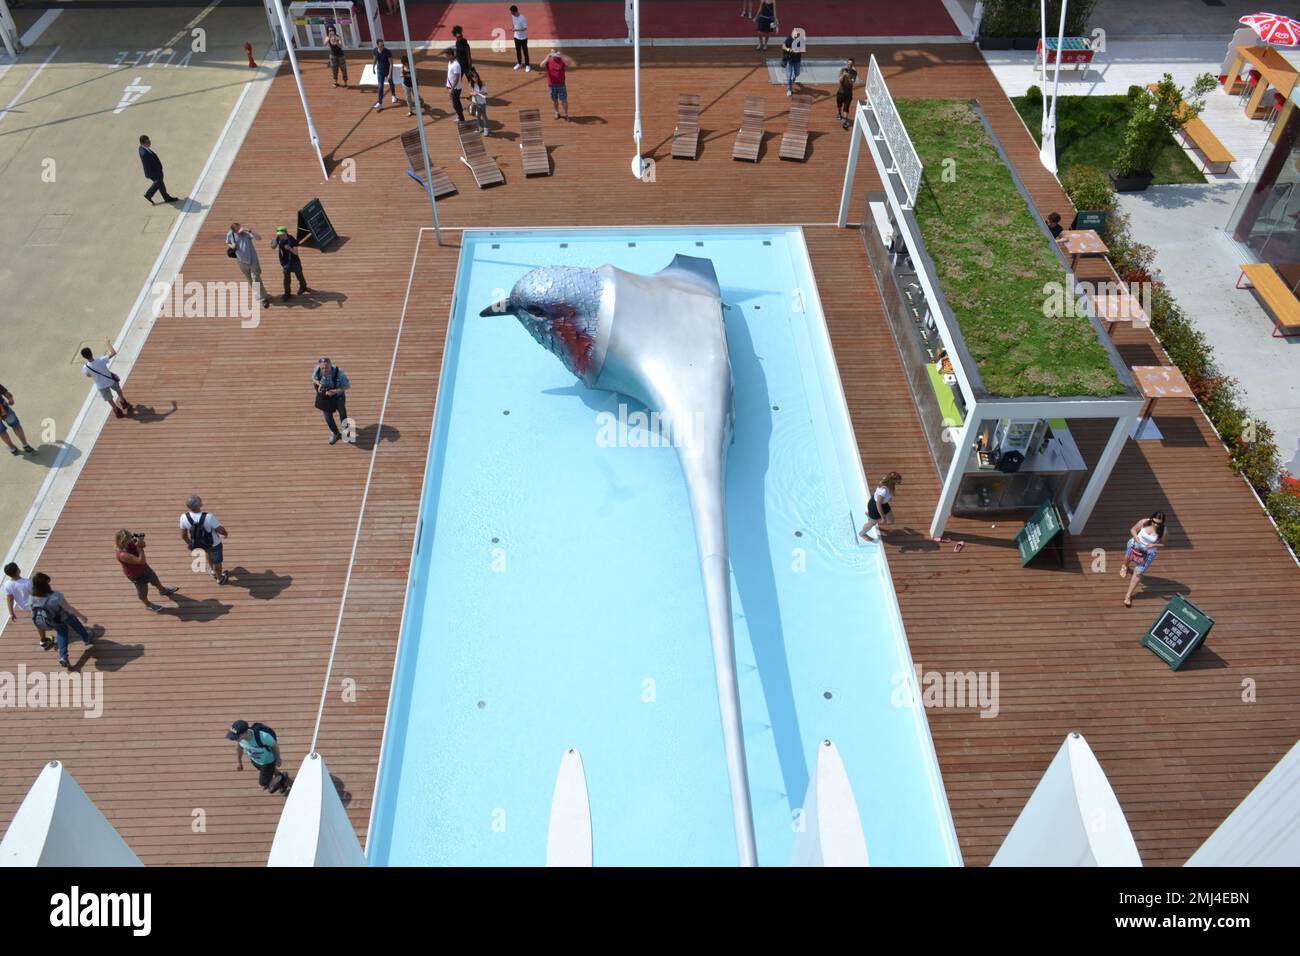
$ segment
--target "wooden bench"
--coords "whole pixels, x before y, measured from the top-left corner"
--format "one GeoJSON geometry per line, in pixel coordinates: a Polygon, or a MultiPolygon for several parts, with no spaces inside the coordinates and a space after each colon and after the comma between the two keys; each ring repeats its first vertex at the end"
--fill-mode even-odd
{"type": "Polygon", "coordinates": [[[806,160],[808,137],[808,130],[812,101],[811,95],[800,94],[791,97],[790,102],[788,130],[783,136],[779,154],[780,158],[801,161],[806,160]]]}
{"type": "Polygon", "coordinates": [[[733,159],[753,162],[757,162],[762,141],[765,106],[765,99],[761,97],[747,97],[745,101],[741,128],[737,133],[733,151],[733,159]]]}
{"type": "MultiPolygon", "coordinates": [[[[401,135],[401,143],[410,167],[408,174],[428,190],[430,184],[425,184],[422,178],[425,157],[421,147],[419,130],[411,129],[401,135]]],[[[457,192],[457,188],[445,170],[430,161],[429,169],[432,182],[432,190],[434,199],[457,192]]]]}
{"type": "Polygon", "coordinates": [[[520,147],[524,171],[526,176],[551,174],[549,158],[543,139],[540,110],[533,108],[519,111],[521,134],[520,147]]]}
{"type": "Polygon", "coordinates": [[[474,176],[477,185],[481,188],[505,182],[504,177],[496,161],[487,155],[479,127],[475,122],[457,122],[457,128],[462,150],[462,160],[474,176]]]}
{"type": "MultiPolygon", "coordinates": [[[[1200,117],[1196,116],[1182,123],[1182,132],[1193,148],[1200,152],[1203,157],[1203,172],[1226,173],[1236,158],[1226,148],[1200,117]],[[1212,170],[1211,165],[1221,167],[1212,170]]],[[[1147,88],[1153,92],[1157,91],[1157,84],[1149,84],[1147,88]]],[[[1181,101],[1180,110],[1187,104],[1181,101]]]]}
{"type": "Polygon", "coordinates": [[[1272,266],[1264,263],[1252,264],[1243,264],[1235,287],[1242,288],[1241,280],[1246,277],[1260,297],[1274,314],[1275,322],[1273,337],[1291,337],[1300,335],[1300,301],[1272,266]]]}
{"type": "Polygon", "coordinates": [[[677,123],[672,140],[672,158],[680,158],[693,160],[697,158],[699,135],[699,95],[683,93],[679,95],[677,123]]]}

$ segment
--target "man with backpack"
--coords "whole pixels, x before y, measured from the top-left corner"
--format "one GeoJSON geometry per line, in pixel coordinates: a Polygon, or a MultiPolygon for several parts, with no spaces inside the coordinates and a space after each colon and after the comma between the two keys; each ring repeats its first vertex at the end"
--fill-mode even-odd
{"type": "Polygon", "coordinates": [[[340,427],[347,423],[346,392],[350,387],[350,381],[342,369],[332,363],[330,357],[321,357],[313,373],[312,379],[315,392],[315,407],[321,410],[332,434],[329,442],[332,446],[342,438],[340,427]],[[333,420],[336,413],[338,417],[338,424],[333,420]]]}
{"type": "Polygon", "coordinates": [[[276,770],[283,762],[275,732],[265,724],[235,720],[225,738],[237,742],[237,771],[243,771],[243,755],[247,752],[251,763],[259,771],[259,785],[270,794],[282,790],[287,793],[291,782],[288,773],[276,770]]]}
{"type": "Polygon", "coordinates": [[[93,638],[82,622],[88,621],[87,617],[72,606],[61,592],[52,590],[49,576],[39,572],[32,576],[30,602],[34,624],[39,633],[42,647],[48,643],[47,631],[55,630],[60,666],[70,668],[68,653],[69,627],[76,632],[85,645],[91,645],[93,638]]]}
{"type": "Polygon", "coordinates": [[[190,551],[201,550],[206,554],[209,566],[209,574],[221,585],[227,584],[230,572],[223,570],[223,543],[221,539],[228,536],[228,531],[213,514],[202,510],[202,498],[197,495],[191,495],[186,502],[187,511],[181,514],[179,524],[181,537],[190,551]]]}

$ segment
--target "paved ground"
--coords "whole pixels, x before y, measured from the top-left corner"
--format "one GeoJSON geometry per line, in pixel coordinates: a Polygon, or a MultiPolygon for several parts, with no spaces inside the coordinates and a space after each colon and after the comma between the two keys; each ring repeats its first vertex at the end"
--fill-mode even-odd
{"type": "MultiPolygon", "coordinates": [[[[1093,26],[1103,28],[1109,37],[1138,36],[1222,37],[1224,42],[1239,25],[1238,17],[1270,8],[1285,13],[1287,4],[1262,4],[1254,0],[1223,0],[1221,5],[1211,5],[1202,0],[1099,0],[1091,19],[1093,26]]],[[[973,10],[976,0],[957,0],[968,14],[973,10]]]]}
{"type": "MultiPolygon", "coordinates": [[[[178,197],[188,197],[249,75],[242,44],[252,42],[260,55],[269,39],[259,7],[213,8],[197,26],[206,31],[206,52],[192,52],[193,35],[184,29],[204,7],[64,11],[0,81],[0,171],[5,187],[0,225],[0,294],[5,304],[5,348],[0,359],[0,381],[12,391],[37,457],[18,460],[0,452],[0,552],[6,552],[89,392],[76,353],[84,343],[102,350],[104,338],[117,337],[178,217],[203,214],[200,203],[149,206],[141,196],[146,187],[137,153],[138,135],[148,132],[164,163],[169,190],[178,197]]],[[[20,29],[28,27],[40,11],[17,10],[20,29]]],[[[85,449],[73,449],[64,462],[74,461],[85,449]]]]}
{"type": "Polygon", "coordinates": [[[1156,265],[1195,325],[1205,333],[1223,370],[1240,381],[1248,408],[1274,427],[1284,463],[1291,460],[1291,472],[1300,474],[1300,339],[1272,338],[1273,322],[1251,292],[1234,288],[1241,261],[1253,261],[1223,228],[1241,192],[1239,185],[1159,185],[1143,192],[1121,194],[1121,205],[1131,218],[1131,228],[1136,239],[1156,249],[1156,265]]]}

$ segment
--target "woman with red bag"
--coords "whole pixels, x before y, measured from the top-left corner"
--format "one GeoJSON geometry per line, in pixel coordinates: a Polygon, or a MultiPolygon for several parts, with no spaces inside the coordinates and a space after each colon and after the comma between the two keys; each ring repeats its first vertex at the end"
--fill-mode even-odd
{"type": "Polygon", "coordinates": [[[1164,511],[1157,511],[1148,518],[1138,522],[1131,530],[1126,549],[1125,560],[1120,573],[1121,578],[1132,575],[1124,601],[1124,607],[1132,607],[1132,597],[1141,577],[1151,566],[1159,549],[1163,547],[1166,521],[1164,511]]]}

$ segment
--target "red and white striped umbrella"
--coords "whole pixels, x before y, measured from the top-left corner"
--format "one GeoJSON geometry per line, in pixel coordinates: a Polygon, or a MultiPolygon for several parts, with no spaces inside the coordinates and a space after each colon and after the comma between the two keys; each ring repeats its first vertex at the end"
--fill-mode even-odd
{"type": "Polygon", "coordinates": [[[1252,27],[1264,42],[1279,46],[1293,46],[1300,45],[1300,22],[1284,15],[1262,12],[1239,18],[1239,22],[1252,27]]]}

